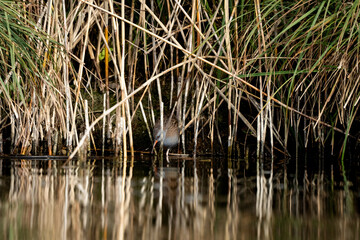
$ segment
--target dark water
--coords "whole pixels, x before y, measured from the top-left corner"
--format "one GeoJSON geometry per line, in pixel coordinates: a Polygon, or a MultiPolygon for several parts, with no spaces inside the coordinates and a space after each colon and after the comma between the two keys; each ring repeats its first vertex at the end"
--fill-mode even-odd
{"type": "Polygon", "coordinates": [[[170,163],[160,163],[151,158],[136,157],[125,162],[120,158],[106,159],[90,159],[85,163],[72,162],[68,167],[62,167],[62,161],[18,160],[4,159],[0,160],[0,239],[204,239],[360,239],[359,201],[360,193],[359,165],[357,161],[349,161],[346,165],[346,178],[344,178],[340,163],[336,160],[318,160],[316,156],[302,159],[277,159],[273,161],[210,159],[203,158],[193,159],[171,158],[170,163]]]}

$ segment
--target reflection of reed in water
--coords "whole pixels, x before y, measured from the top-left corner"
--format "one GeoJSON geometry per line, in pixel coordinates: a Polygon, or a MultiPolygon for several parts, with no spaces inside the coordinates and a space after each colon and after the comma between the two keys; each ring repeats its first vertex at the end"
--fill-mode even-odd
{"type": "Polygon", "coordinates": [[[21,166],[16,166],[12,168],[9,194],[9,204],[14,207],[8,209],[7,216],[21,216],[10,223],[10,226],[15,226],[26,233],[33,233],[33,236],[27,235],[28,238],[49,239],[65,239],[69,238],[76,239],[83,239],[91,236],[82,230],[87,223],[88,212],[82,210],[88,207],[90,198],[89,193],[90,180],[89,169],[66,169],[64,173],[58,173],[56,167],[56,162],[51,163],[54,168],[47,171],[42,169],[32,168],[32,161],[22,161],[21,166]]]}
{"type": "MultiPolygon", "coordinates": [[[[140,209],[139,223],[142,227],[143,231],[142,239],[201,239],[208,235],[207,227],[213,225],[214,218],[210,216],[211,208],[214,209],[214,194],[212,194],[212,199],[209,203],[209,199],[199,189],[197,175],[195,170],[193,177],[185,176],[185,167],[182,168],[160,168],[155,176],[144,179],[146,188],[151,191],[142,191],[139,209],[140,209]]],[[[206,194],[209,189],[203,189],[206,194]]]]}
{"type": "Polygon", "coordinates": [[[258,176],[247,176],[245,171],[241,166],[223,171],[215,167],[212,161],[180,161],[178,166],[166,168],[156,167],[141,175],[132,173],[137,167],[120,164],[108,165],[104,162],[97,166],[87,164],[58,169],[56,162],[52,162],[52,169],[44,170],[29,162],[22,161],[22,165],[12,165],[8,190],[3,191],[0,207],[1,219],[0,231],[5,237],[12,233],[17,239],[23,234],[30,238],[43,239],[198,239],[254,239],[277,239],[283,237],[301,236],[339,239],[344,236],[349,239],[355,239],[359,234],[360,223],[355,211],[351,193],[343,190],[327,192],[327,183],[323,171],[309,177],[306,170],[302,177],[289,177],[285,167],[280,174],[273,174],[271,169],[264,171],[259,163],[258,176]],[[330,204],[334,206],[331,210],[332,220],[326,223],[329,209],[329,194],[332,198],[330,204]]]}

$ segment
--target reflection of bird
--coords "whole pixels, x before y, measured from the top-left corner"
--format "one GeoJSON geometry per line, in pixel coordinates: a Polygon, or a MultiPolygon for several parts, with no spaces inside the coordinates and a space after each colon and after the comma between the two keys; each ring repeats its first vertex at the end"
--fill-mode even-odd
{"type": "MultiPolygon", "coordinates": [[[[163,138],[164,136],[163,145],[166,149],[167,148],[166,156],[168,157],[169,151],[178,144],[179,139],[179,135],[178,124],[177,120],[173,118],[169,119],[169,118],[164,116],[163,123],[163,138]]],[[[156,122],[156,123],[153,130],[154,143],[153,148],[154,149],[157,143],[162,141],[161,140],[161,131],[160,120],[156,122]]]]}

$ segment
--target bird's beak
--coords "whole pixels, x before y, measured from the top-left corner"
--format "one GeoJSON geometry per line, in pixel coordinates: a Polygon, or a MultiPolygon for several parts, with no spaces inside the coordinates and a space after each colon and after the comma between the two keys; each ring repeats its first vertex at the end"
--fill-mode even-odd
{"type": "Polygon", "coordinates": [[[153,145],[151,153],[153,153],[155,147],[158,141],[159,140],[155,140],[154,145],[153,145]]]}

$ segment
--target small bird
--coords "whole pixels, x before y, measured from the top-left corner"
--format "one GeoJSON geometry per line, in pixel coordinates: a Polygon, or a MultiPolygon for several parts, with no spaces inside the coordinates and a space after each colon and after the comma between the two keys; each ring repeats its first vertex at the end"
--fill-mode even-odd
{"type": "MultiPolygon", "coordinates": [[[[170,150],[178,144],[179,138],[179,133],[178,124],[177,120],[173,118],[169,119],[169,118],[164,116],[163,123],[163,138],[164,136],[163,145],[166,149],[167,148],[166,156],[168,161],[168,155],[170,150]]],[[[154,149],[157,143],[162,141],[161,140],[161,131],[160,120],[156,122],[156,123],[153,130],[154,143],[153,148],[154,149]]]]}

